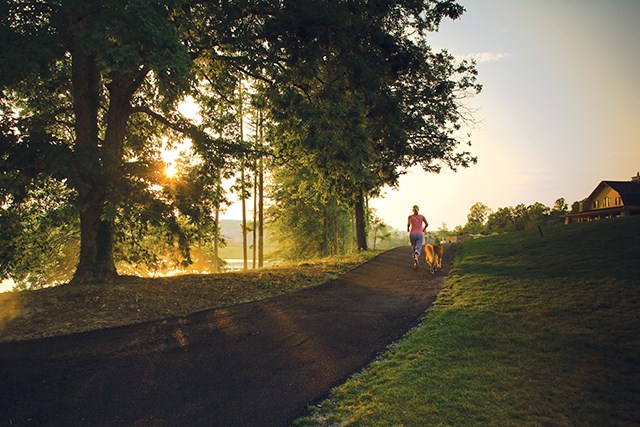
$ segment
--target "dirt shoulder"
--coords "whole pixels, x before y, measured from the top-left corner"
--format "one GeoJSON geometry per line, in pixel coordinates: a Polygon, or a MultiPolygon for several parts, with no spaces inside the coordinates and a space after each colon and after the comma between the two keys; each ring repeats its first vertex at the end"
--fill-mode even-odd
{"type": "Polygon", "coordinates": [[[241,303],[259,300],[322,284],[357,266],[373,255],[349,256],[340,260],[328,260],[276,267],[255,271],[199,275],[185,275],[157,278],[122,277],[118,283],[94,285],[64,285],[43,289],[0,293],[0,342],[5,342],[62,335],[167,318],[181,317],[199,311],[235,305],[241,303]]]}

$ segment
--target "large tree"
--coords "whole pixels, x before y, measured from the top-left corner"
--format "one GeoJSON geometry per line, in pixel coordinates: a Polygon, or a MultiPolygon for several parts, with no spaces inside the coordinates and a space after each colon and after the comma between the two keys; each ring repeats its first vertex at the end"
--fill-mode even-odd
{"type": "Polygon", "coordinates": [[[34,176],[52,176],[64,182],[76,192],[80,219],[81,240],[79,261],[73,281],[78,282],[111,279],[117,275],[113,255],[115,206],[119,203],[125,185],[124,144],[134,96],[144,84],[152,82],[157,89],[157,96],[169,106],[189,85],[189,55],[181,41],[179,29],[175,19],[177,2],[148,1],[79,1],[67,0],[56,2],[6,2],[2,25],[3,46],[15,46],[2,57],[2,77],[0,87],[7,98],[17,101],[7,108],[20,108],[20,85],[29,82],[45,94],[61,93],[58,110],[46,114],[26,98],[24,111],[17,112],[17,129],[11,130],[15,140],[4,137],[5,161],[9,168],[28,171],[34,176]],[[72,134],[63,139],[55,125],[56,121],[70,118],[72,134]],[[61,88],[51,87],[53,74],[60,74],[61,88]],[[17,62],[24,66],[12,71],[9,67],[17,62]]]}
{"type": "Polygon", "coordinates": [[[5,204],[17,203],[24,188],[36,179],[50,176],[75,191],[81,234],[79,262],[72,282],[105,281],[117,276],[114,260],[114,227],[118,209],[134,189],[146,192],[152,183],[141,175],[139,151],[145,149],[149,143],[135,138],[136,130],[129,126],[135,114],[143,114],[167,128],[191,137],[197,149],[219,159],[234,149],[233,144],[224,141],[177,114],[177,103],[184,94],[196,88],[196,78],[212,78],[211,63],[226,57],[226,63],[242,62],[233,58],[250,44],[246,40],[235,42],[235,37],[246,37],[242,31],[251,26],[239,5],[175,0],[91,0],[19,1],[3,2],[0,26],[2,45],[0,88],[4,102],[0,112],[3,121],[1,145],[3,181],[10,183],[5,204]]]}
{"type": "Polygon", "coordinates": [[[451,1],[418,2],[398,0],[381,2],[344,2],[324,1],[314,2],[314,8],[306,1],[287,3],[294,17],[281,26],[289,37],[282,40],[299,40],[289,52],[282,74],[296,78],[287,78],[271,92],[274,104],[279,111],[276,118],[282,137],[277,147],[286,156],[301,159],[318,170],[317,190],[337,197],[354,208],[358,248],[366,249],[366,200],[385,185],[396,186],[400,175],[413,165],[419,165],[427,170],[437,172],[444,166],[453,168],[470,165],[476,160],[470,153],[458,150],[461,140],[457,134],[465,117],[464,97],[479,90],[474,65],[466,62],[458,63],[447,52],[433,52],[427,43],[427,33],[436,30],[444,17],[457,19],[464,9],[451,1]]]}

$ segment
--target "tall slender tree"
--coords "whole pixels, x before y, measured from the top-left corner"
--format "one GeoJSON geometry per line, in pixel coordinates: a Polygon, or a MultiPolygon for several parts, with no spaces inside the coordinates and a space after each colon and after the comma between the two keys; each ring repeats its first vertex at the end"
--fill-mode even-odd
{"type": "MultiPolygon", "coordinates": [[[[264,163],[263,158],[261,155],[258,160],[258,234],[258,267],[263,269],[264,263],[264,163]]],[[[262,112],[260,111],[259,133],[260,137],[259,139],[261,148],[263,145],[263,133],[262,112]]]]}

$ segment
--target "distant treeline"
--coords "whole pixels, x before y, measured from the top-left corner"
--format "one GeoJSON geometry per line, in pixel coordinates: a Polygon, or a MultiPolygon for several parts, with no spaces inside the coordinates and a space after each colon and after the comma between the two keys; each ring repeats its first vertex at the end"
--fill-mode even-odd
{"type": "Polygon", "coordinates": [[[489,235],[488,234],[527,230],[531,230],[541,226],[552,224],[561,224],[564,220],[563,216],[569,213],[569,208],[564,198],[560,198],[555,201],[553,208],[538,202],[528,206],[521,204],[514,207],[506,207],[498,208],[495,212],[483,203],[478,202],[471,206],[467,219],[467,223],[463,226],[458,226],[451,231],[447,230],[445,223],[438,232],[438,237],[444,237],[448,235],[473,234],[489,235]]]}

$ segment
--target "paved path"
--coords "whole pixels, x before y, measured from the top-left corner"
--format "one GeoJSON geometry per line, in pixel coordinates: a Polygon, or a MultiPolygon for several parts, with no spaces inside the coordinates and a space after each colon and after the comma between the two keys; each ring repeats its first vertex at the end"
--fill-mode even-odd
{"type": "Polygon", "coordinates": [[[330,389],[364,366],[418,322],[435,298],[451,262],[452,250],[445,250],[443,270],[432,276],[423,265],[416,272],[411,265],[409,246],[386,252],[328,284],[267,300],[193,314],[187,317],[38,340],[0,344],[0,426],[37,425],[75,426],[283,426],[304,413],[308,405],[326,396],[330,389]]]}

